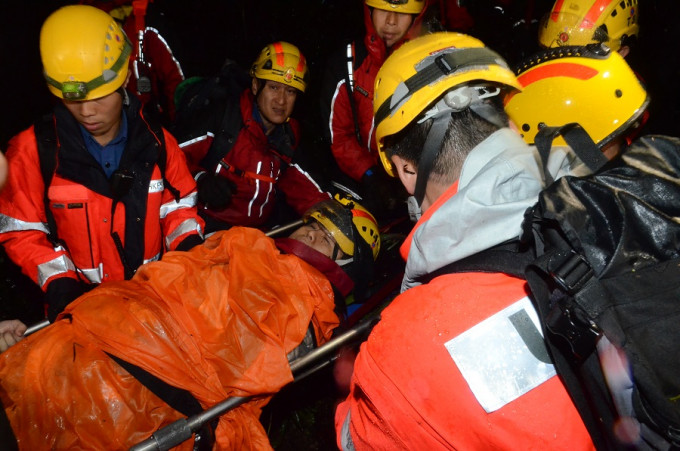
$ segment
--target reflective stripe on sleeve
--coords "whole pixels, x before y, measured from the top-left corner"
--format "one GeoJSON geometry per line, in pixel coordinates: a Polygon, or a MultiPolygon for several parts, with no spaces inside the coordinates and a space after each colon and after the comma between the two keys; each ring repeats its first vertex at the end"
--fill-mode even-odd
{"type": "Polygon", "coordinates": [[[152,257],[143,261],[143,265],[144,264],[152,262],[157,261],[160,259],[161,254],[159,253],[152,257]]]}
{"type": "Polygon", "coordinates": [[[98,267],[94,268],[78,269],[78,271],[82,274],[92,283],[101,283],[103,279],[103,265],[101,262],[98,267]]]}
{"type": "Polygon", "coordinates": [[[169,214],[180,209],[187,208],[191,208],[197,206],[197,192],[194,192],[180,199],[177,202],[173,200],[162,205],[160,209],[160,218],[163,219],[169,214]]]}
{"type": "Polygon", "coordinates": [[[183,142],[177,145],[181,148],[181,149],[185,147],[207,139],[210,138],[214,138],[214,134],[211,132],[207,132],[206,135],[200,136],[187,141],[183,142]]]}
{"type": "Polygon", "coordinates": [[[348,411],[347,415],[343,423],[340,434],[341,444],[343,451],[356,451],[352,440],[351,435],[349,428],[350,420],[350,411],[348,411]]]}
{"type": "Polygon", "coordinates": [[[47,280],[56,275],[64,274],[70,271],[75,271],[75,267],[71,259],[64,254],[50,261],[38,265],[38,283],[40,287],[43,287],[47,280]]]}
{"type": "Polygon", "coordinates": [[[165,241],[166,249],[170,249],[170,244],[181,235],[185,234],[190,232],[197,231],[201,237],[203,237],[201,228],[197,221],[193,218],[189,218],[182,222],[173,232],[166,236],[165,241]]]}
{"type": "Polygon", "coordinates": [[[18,219],[2,214],[0,214],[0,233],[14,232],[19,231],[28,231],[32,230],[39,231],[44,233],[49,234],[49,231],[45,223],[39,222],[30,222],[22,221],[18,219]]]}

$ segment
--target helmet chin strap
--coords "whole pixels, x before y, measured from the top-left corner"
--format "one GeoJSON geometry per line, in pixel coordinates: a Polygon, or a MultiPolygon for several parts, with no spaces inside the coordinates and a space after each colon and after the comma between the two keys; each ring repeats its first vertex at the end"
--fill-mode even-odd
{"type": "Polygon", "coordinates": [[[420,208],[423,201],[429,176],[433,166],[445,134],[448,128],[448,124],[451,118],[450,114],[452,110],[448,109],[435,117],[432,125],[428,133],[418,165],[416,184],[413,196],[408,200],[409,212],[412,218],[416,216],[418,219],[421,213],[420,208]]]}
{"type": "Polygon", "coordinates": [[[500,94],[500,88],[480,87],[465,86],[449,92],[432,107],[418,122],[420,123],[432,118],[433,122],[425,142],[418,165],[416,185],[413,196],[408,199],[409,213],[412,219],[418,220],[422,214],[421,207],[424,197],[429,176],[439,151],[451,117],[451,113],[463,111],[468,108],[482,118],[499,128],[506,126],[493,107],[482,100],[500,94]]]}

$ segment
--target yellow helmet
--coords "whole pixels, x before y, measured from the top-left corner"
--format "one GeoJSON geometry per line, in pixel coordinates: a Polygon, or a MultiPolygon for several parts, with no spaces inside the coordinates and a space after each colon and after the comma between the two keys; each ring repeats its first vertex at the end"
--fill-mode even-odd
{"type": "Polygon", "coordinates": [[[388,11],[393,11],[398,13],[419,14],[423,9],[425,5],[425,0],[365,0],[365,4],[370,7],[388,11]]]}
{"type": "MultiPolygon", "coordinates": [[[[585,47],[565,47],[540,53],[522,65],[518,78],[523,87],[522,92],[514,94],[506,100],[505,108],[508,115],[518,127],[525,141],[532,145],[539,128],[543,126],[558,126],[577,121],[588,133],[596,144],[602,147],[641,118],[649,103],[648,95],[635,74],[621,55],[604,47],[589,46],[585,47]]],[[[563,138],[559,137],[553,142],[558,145],[565,145],[563,138]]]]}
{"type": "Polygon", "coordinates": [[[72,5],[60,8],[49,16],[43,24],[40,35],[40,50],[44,73],[49,89],[56,97],[72,100],[90,100],[103,97],[115,91],[123,85],[127,78],[129,57],[132,49],[130,42],[121,28],[111,16],[95,7],[83,5],[72,5]]]}
{"type": "Polygon", "coordinates": [[[250,72],[250,76],[261,79],[274,81],[293,86],[302,92],[305,92],[307,81],[307,66],[305,58],[296,46],[286,42],[280,41],[269,44],[265,47],[251,67],[250,72]]]}
{"type": "Polygon", "coordinates": [[[357,256],[357,249],[361,247],[356,240],[360,238],[371,251],[373,261],[377,258],[380,248],[380,236],[377,222],[373,215],[350,196],[335,195],[335,199],[320,202],[313,207],[302,217],[305,222],[311,218],[320,223],[333,237],[344,254],[353,257],[357,256]]]}
{"type": "MultiPolygon", "coordinates": [[[[385,152],[383,140],[386,136],[396,134],[425,112],[449,91],[470,85],[491,85],[503,88],[520,89],[520,85],[504,60],[495,52],[485,47],[482,42],[474,38],[460,33],[438,32],[413,39],[400,47],[385,61],[378,73],[375,81],[374,102],[375,133],[382,162],[389,175],[396,176],[391,161],[385,152]]],[[[462,105],[459,111],[465,108],[469,105],[462,105]]]]}
{"type": "Polygon", "coordinates": [[[539,43],[545,48],[564,46],[581,46],[593,43],[604,43],[614,51],[618,51],[625,39],[631,36],[637,36],[639,32],[637,0],[557,0],[550,13],[543,18],[539,30],[539,43]]]}

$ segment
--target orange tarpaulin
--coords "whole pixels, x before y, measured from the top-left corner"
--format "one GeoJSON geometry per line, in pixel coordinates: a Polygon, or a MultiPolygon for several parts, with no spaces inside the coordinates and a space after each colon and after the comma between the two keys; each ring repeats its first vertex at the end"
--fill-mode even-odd
{"type": "MultiPolygon", "coordinates": [[[[338,322],[334,309],[332,286],[321,273],[294,255],[281,254],[271,239],[256,229],[235,228],[215,234],[190,252],[169,252],[161,261],[142,266],[131,281],[107,283],[76,300],[63,313],[71,315],[18,343],[0,356],[0,396],[21,449],[125,449],[147,438],[156,430],[180,418],[181,414],[165,404],[104,353],[110,353],[136,365],[174,386],[189,390],[205,409],[231,396],[262,396],[221,416],[216,432],[217,447],[221,449],[270,449],[266,434],[259,422],[260,411],[272,395],[293,380],[286,355],[300,343],[312,321],[318,344],[327,341],[338,322]]],[[[192,444],[186,441],[181,448],[191,449],[192,444]]]]}

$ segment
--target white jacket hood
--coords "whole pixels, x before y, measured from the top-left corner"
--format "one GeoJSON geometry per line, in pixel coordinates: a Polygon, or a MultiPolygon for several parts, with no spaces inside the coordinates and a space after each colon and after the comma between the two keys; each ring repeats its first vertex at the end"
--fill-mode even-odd
{"type": "MultiPolygon", "coordinates": [[[[402,291],[420,284],[417,279],[451,263],[519,236],[525,211],[537,201],[539,193],[544,186],[538,153],[535,147],[527,145],[518,134],[508,128],[503,128],[495,132],[472,150],[464,162],[459,180],[457,193],[440,206],[426,221],[417,223],[407,260],[402,291]]],[[[569,173],[576,160],[569,148],[552,149],[547,170],[556,177],[569,173]]]]}

